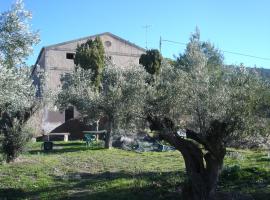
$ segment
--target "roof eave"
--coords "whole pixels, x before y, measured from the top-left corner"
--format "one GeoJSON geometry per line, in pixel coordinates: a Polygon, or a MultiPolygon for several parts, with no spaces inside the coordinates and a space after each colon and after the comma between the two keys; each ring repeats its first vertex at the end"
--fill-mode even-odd
{"type": "Polygon", "coordinates": [[[43,48],[49,49],[54,48],[58,46],[61,46],[67,44],[76,42],[89,39],[95,37],[101,36],[104,35],[108,35],[117,39],[130,45],[143,51],[145,51],[147,50],[143,48],[120,37],[113,34],[109,32],[103,32],[105,33],[95,34],[97,35],[88,36],[72,40],[71,40],[64,42],[51,45],[47,46],[46,46],[43,48]]]}

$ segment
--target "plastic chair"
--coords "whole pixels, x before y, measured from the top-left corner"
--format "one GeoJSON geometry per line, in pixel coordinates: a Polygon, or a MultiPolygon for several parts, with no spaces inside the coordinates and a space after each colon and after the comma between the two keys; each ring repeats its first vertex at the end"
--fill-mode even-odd
{"type": "Polygon", "coordinates": [[[95,141],[96,141],[96,135],[92,134],[85,134],[84,137],[85,137],[86,145],[87,147],[91,146],[92,142],[95,141]]]}

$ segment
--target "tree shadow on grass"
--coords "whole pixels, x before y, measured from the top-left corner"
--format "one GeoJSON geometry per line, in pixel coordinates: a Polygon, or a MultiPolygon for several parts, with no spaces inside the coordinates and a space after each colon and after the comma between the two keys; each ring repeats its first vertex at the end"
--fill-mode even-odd
{"type": "MultiPolygon", "coordinates": [[[[130,173],[123,171],[115,172],[111,172],[107,172],[94,174],[88,173],[70,173],[60,176],[53,176],[53,184],[49,186],[40,188],[34,188],[26,190],[10,188],[0,189],[0,199],[77,199],[106,200],[153,200],[168,200],[181,199],[181,189],[184,183],[185,172],[181,171],[177,172],[176,171],[170,172],[140,172],[130,173]]],[[[270,193],[268,190],[260,190],[260,188],[252,188],[256,190],[251,195],[257,200],[268,200],[270,193]]],[[[238,192],[242,190],[230,188],[229,192],[238,192]]],[[[249,169],[244,171],[254,172],[249,169]]],[[[229,180],[222,180],[228,183],[229,180]]],[[[223,188],[226,192],[228,188],[223,188]]],[[[240,179],[246,180],[246,179],[239,177],[240,179]]]]}
{"type": "Polygon", "coordinates": [[[257,200],[268,200],[270,196],[270,191],[269,187],[270,183],[270,174],[268,170],[262,168],[254,167],[250,167],[240,168],[240,167],[236,165],[234,166],[228,167],[224,169],[220,177],[219,187],[221,191],[222,190],[234,192],[250,193],[253,198],[257,200]]]}
{"type": "Polygon", "coordinates": [[[156,200],[174,200],[176,199],[181,200],[181,196],[180,194],[176,192],[172,192],[165,189],[160,189],[153,186],[144,186],[146,187],[134,188],[126,188],[122,189],[112,188],[108,189],[105,191],[99,191],[94,193],[87,191],[78,191],[73,193],[66,197],[59,199],[75,199],[73,200],[78,199],[105,200],[156,200]]]}
{"type": "Polygon", "coordinates": [[[21,190],[23,189],[17,188],[3,188],[5,189],[0,188],[0,200],[5,200],[14,199],[23,198],[27,197],[24,195],[26,195],[25,191],[21,190]]]}
{"type": "Polygon", "coordinates": [[[119,172],[106,172],[98,174],[82,173],[72,173],[61,176],[54,176],[54,185],[49,187],[44,187],[40,189],[35,189],[27,191],[20,189],[6,188],[8,189],[0,189],[0,199],[20,199],[24,198],[31,199],[36,199],[41,197],[45,199],[82,199],[101,200],[111,199],[124,200],[128,199],[133,200],[139,199],[140,200],[166,200],[180,199],[180,195],[177,189],[182,183],[184,181],[180,178],[185,175],[181,172],[168,172],[160,173],[154,172],[138,173],[134,174],[121,171],[119,172]]]}
{"type": "Polygon", "coordinates": [[[63,143],[56,143],[53,145],[58,146],[62,146],[64,147],[69,146],[67,147],[74,146],[78,146],[76,147],[81,146],[85,146],[85,142],[67,142],[63,143]]]}

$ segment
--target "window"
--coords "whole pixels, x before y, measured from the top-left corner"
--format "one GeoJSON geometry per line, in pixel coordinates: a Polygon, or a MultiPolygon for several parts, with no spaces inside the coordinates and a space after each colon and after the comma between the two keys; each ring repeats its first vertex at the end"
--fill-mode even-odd
{"type": "Polygon", "coordinates": [[[109,47],[113,44],[109,41],[105,41],[105,46],[107,47],[109,47]]]}
{"type": "Polygon", "coordinates": [[[69,107],[65,110],[65,122],[69,120],[74,118],[74,107],[71,106],[69,107]]]}
{"type": "Polygon", "coordinates": [[[66,53],[66,59],[72,59],[72,61],[75,57],[75,53],[66,53]]]}

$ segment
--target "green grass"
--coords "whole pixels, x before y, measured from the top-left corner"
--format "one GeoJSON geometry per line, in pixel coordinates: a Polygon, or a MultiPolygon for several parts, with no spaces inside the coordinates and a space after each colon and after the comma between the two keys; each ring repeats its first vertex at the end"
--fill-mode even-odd
{"type": "Polygon", "coordinates": [[[225,165],[220,180],[220,184],[219,188],[224,191],[240,191],[244,193],[250,193],[255,199],[262,200],[270,200],[270,157],[268,157],[268,152],[264,151],[238,150],[228,149],[227,152],[228,152],[225,161],[225,165]]]}
{"type": "MultiPolygon", "coordinates": [[[[106,199],[135,199],[180,199],[179,192],[185,180],[185,173],[183,160],[179,152],[155,152],[137,153],[115,149],[107,150],[103,149],[98,145],[94,145],[90,148],[86,148],[82,142],[57,142],[56,149],[49,153],[45,153],[40,150],[41,143],[33,143],[28,146],[28,151],[21,156],[15,163],[0,165],[0,199],[89,199],[93,200],[106,199]]],[[[225,160],[225,169],[222,175],[218,189],[224,191],[234,191],[246,193],[250,193],[256,199],[269,199],[270,193],[270,161],[265,151],[236,151],[241,153],[235,154],[236,150],[229,150],[233,152],[225,160]]]]}

